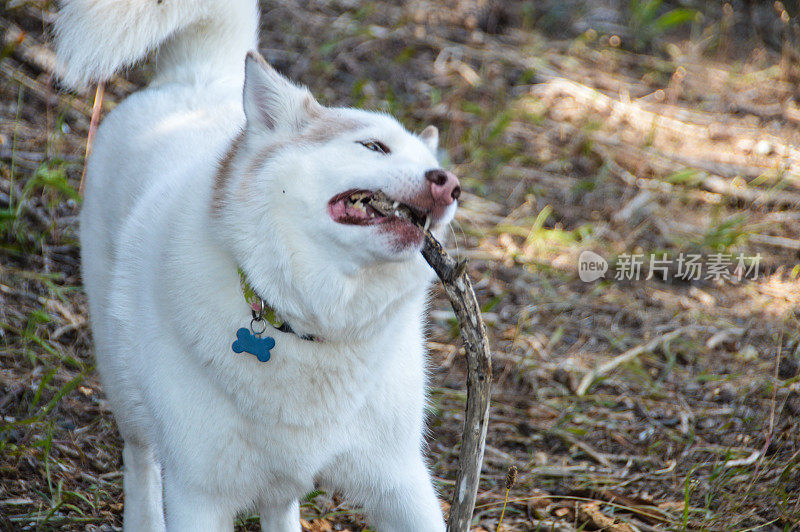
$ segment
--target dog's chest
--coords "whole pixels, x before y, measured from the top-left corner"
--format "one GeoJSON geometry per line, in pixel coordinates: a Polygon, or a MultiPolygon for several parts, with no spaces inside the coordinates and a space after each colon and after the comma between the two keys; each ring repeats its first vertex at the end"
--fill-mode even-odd
{"type": "Polygon", "coordinates": [[[251,415],[262,424],[287,427],[289,431],[306,429],[321,431],[335,431],[339,425],[345,425],[361,410],[365,403],[384,393],[393,386],[392,380],[399,376],[394,359],[403,356],[404,346],[393,346],[377,353],[375,347],[360,350],[345,346],[337,348],[307,341],[300,341],[283,334],[276,336],[276,345],[271,351],[270,361],[256,363],[254,355],[229,353],[230,363],[238,366],[235,372],[230,371],[217,377],[228,381],[226,388],[236,391],[234,399],[242,413],[251,415]]]}
{"type": "Polygon", "coordinates": [[[319,350],[298,362],[297,354],[282,350],[280,337],[270,361],[262,364],[254,374],[252,365],[240,375],[252,373],[248,382],[238,377],[225,383],[235,391],[227,408],[215,412],[216,421],[211,430],[217,433],[205,441],[213,442],[203,453],[221,458],[218,463],[220,477],[228,476],[234,466],[233,477],[239,482],[273,486],[284,484],[281,477],[292,478],[297,490],[310,489],[317,474],[341,454],[351,449],[366,447],[375,434],[384,434],[388,427],[405,432],[413,431],[413,426],[402,427],[397,419],[406,419],[409,412],[421,411],[423,376],[421,354],[405,345],[398,345],[393,353],[371,353],[367,360],[382,359],[383,364],[373,365],[361,363],[353,353],[319,350]]]}

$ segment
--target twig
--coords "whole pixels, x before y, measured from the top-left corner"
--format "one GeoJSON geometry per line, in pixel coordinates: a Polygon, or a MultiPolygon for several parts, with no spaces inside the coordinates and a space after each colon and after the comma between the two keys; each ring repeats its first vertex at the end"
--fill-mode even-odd
{"type": "Polygon", "coordinates": [[[48,86],[24,74],[21,69],[13,67],[13,63],[11,59],[7,59],[0,64],[0,75],[13,81],[25,87],[35,97],[45,103],[53,103],[63,107],[63,111],[72,119],[79,123],[84,122],[86,115],[90,114],[90,109],[80,100],[73,97],[65,96],[59,96],[52,93],[48,86]]]}
{"type": "MultiPolygon", "coordinates": [[[[602,136],[593,134],[588,137],[596,143],[592,148],[601,158],[611,172],[627,184],[636,187],[668,193],[678,184],[667,183],[661,180],[635,176],[616,162],[615,157],[604,147],[613,146],[616,150],[617,157],[622,156],[638,160],[646,158],[651,166],[656,163],[661,164],[666,171],[680,171],[692,166],[690,163],[700,160],[683,158],[651,148],[638,150],[602,136]]],[[[797,207],[800,203],[800,194],[786,190],[768,189],[752,186],[743,186],[730,179],[711,174],[698,172],[694,177],[697,186],[711,192],[758,204],[797,207]]],[[[762,173],[769,170],[764,168],[762,173]]]]}
{"type": "Polygon", "coordinates": [[[800,240],[783,237],[753,233],[748,236],[749,240],[753,242],[781,248],[797,250],[800,251],[800,240]]]}
{"type": "Polygon", "coordinates": [[[734,460],[730,460],[724,463],[723,467],[727,468],[736,467],[748,466],[754,464],[758,460],[763,451],[759,450],[751,453],[747,458],[734,460]]]}
{"type": "Polygon", "coordinates": [[[88,160],[92,150],[93,141],[99,122],[104,94],[104,85],[101,81],[97,86],[91,116],[90,124],[87,136],[87,141],[85,155],[85,159],[79,185],[79,194],[83,196],[85,177],[88,160]]]}
{"type": "Polygon", "coordinates": [[[633,532],[633,528],[628,524],[624,522],[618,523],[615,519],[604,514],[600,509],[600,503],[596,502],[588,502],[578,505],[578,515],[581,521],[586,522],[590,522],[599,529],[611,532],[633,532]]]}
{"type": "MultiPolygon", "coordinates": [[[[39,163],[50,158],[46,153],[42,152],[25,151],[0,148],[0,160],[11,160],[12,156],[17,162],[21,159],[32,162],[36,162],[39,163]]],[[[71,162],[81,161],[81,157],[68,154],[58,154],[57,156],[53,157],[64,161],[71,162]]]]}
{"type": "MultiPolygon", "coordinates": [[[[490,347],[480,309],[469,277],[466,272],[466,261],[455,261],[426,229],[422,255],[439,277],[458,319],[467,361],[467,403],[454,492],[447,528],[448,532],[468,532],[476,500],[488,426],[492,372],[490,347]]],[[[370,205],[385,216],[401,216],[420,226],[418,217],[406,207],[395,202],[379,191],[370,198],[370,205]]]]}
{"type": "Polygon", "coordinates": [[[0,30],[2,30],[2,46],[11,48],[15,56],[19,57],[22,61],[39,69],[45,72],[52,73],[60,76],[63,70],[60,66],[54,52],[39,43],[32,37],[15,24],[6,20],[0,19],[0,30]]]}
{"type": "Polygon", "coordinates": [[[459,457],[455,488],[448,523],[448,532],[467,532],[472,518],[478,487],[488,425],[491,381],[492,377],[490,346],[481,314],[464,261],[456,261],[446,253],[438,241],[427,230],[422,254],[442,281],[444,289],[458,317],[467,360],[467,402],[461,448],[459,457]]]}
{"type": "Polygon", "coordinates": [[[549,430],[547,432],[560,438],[570,445],[575,445],[587,454],[587,455],[600,464],[607,467],[611,467],[612,465],[609,459],[604,454],[597,451],[586,443],[581,441],[566,430],[558,429],[554,428],[549,430]]]}
{"type": "Polygon", "coordinates": [[[598,377],[605,375],[618,366],[630,361],[642,354],[651,351],[663,343],[665,343],[679,336],[692,327],[682,327],[669,333],[663,334],[648,342],[635,347],[598,366],[585,375],[582,379],[575,392],[577,396],[584,396],[591,385],[598,377]]]}
{"type": "Polygon", "coordinates": [[[654,125],[663,127],[683,136],[704,139],[708,136],[707,128],[684,122],[670,117],[647,111],[634,102],[616,100],[593,88],[564,78],[555,78],[533,88],[531,93],[549,98],[553,98],[563,94],[570,96],[580,103],[601,112],[611,112],[620,117],[625,117],[632,126],[650,131],[654,125]]]}
{"type": "MultiPolygon", "coordinates": [[[[687,122],[644,109],[639,103],[614,99],[591,87],[560,77],[556,77],[533,88],[531,93],[551,100],[563,94],[570,96],[582,105],[602,113],[610,113],[612,119],[624,119],[634,128],[647,133],[662,128],[679,138],[706,141],[709,136],[708,127],[687,122]]],[[[788,158],[795,164],[800,158],[800,151],[780,138],[762,133],[759,137],[771,143],[777,155],[788,158]]],[[[710,172],[715,173],[722,167],[729,169],[739,176],[742,169],[728,163],[714,163],[718,165],[710,172]]],[[[747,136],[753,132],[743,128],[729,127],[732,131],[742,136],[747,136]]],[[[754,178],[768,169],[758,170],[754,178]]]]}

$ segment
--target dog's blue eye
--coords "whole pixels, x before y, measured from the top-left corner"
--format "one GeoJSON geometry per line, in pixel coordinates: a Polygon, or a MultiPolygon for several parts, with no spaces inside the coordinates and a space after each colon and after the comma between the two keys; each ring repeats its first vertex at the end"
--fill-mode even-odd
{"type": "Polygon", "coordinates": [[[391,152],[389,148],[386,145],[379,141],[358,141],[359,144],[372,151],[386,155],[390,154],[391,152]]]}

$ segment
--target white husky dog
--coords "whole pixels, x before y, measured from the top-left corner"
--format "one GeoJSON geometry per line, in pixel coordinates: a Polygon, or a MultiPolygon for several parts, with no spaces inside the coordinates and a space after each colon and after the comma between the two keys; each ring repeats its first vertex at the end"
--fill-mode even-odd
{"type": "Polygon", "coordinates": [[[88,164],[81,226],[82,258],[100,374],[124,439],[125,530],[230,531],[237,513],[256,507],[264,532],[299,531],[298,499],[318,485],[340,491],[364,507],[377,530],[411,532],[445,530],[442,515],[423,456],[425,385],[423,315],[432,274],[419,253],[424,235],[417,226],[396,216],[382,216],[368,204],[377,189],[413,210],[438,232],[453,218],[460,189],[456,176],[439,168],[434,156],[439,133],[431,127],[414,136],[386,114],[321,106],[305,88],[296,86],[273,70],[257,53],[258,8],[255,0],[64,0],[56,25],[57,50],[69,85],[101,80],[155,50],[156,73],[149,87],[130,96],[103,120],[88,164]]]}

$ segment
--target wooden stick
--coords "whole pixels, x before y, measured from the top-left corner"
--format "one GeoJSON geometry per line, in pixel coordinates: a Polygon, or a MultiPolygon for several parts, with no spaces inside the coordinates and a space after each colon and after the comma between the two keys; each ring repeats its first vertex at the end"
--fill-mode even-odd
{"type": "MultiPolygon", "coordinates": [[[[447,532],[468,532],[474,510],[484,453],[488,426],[492,372],[490,347],[479,305],[466,270],[466,261],[457,261],[450,256],[428,230],[424,230],[425,238],[422,250],[422,255],[439,277],[458,319],[467,362],[467,402],[455,486],[447,528],[447,532]]],[[[383,215],[402,217],[418,225],[422,225],[419,216],[405,206],[395,202],[378,190],[369,200],[369,204],[383,215]]]]}
{"type": "Polygon", "coordinates": [[[479,306],[469,277],[466,272],[466,261],[457,261],[450,257],[430,232],[426,231],[422,254],[441,280],[445,291],[458,318],[467,361],[467,403],[455,487],[447,528],[448,532],[467,532],[470,527],[476,499],[484,453],[488,425],[492,374],[490,348],[479,306]]]}

